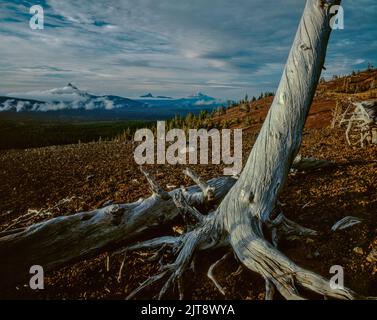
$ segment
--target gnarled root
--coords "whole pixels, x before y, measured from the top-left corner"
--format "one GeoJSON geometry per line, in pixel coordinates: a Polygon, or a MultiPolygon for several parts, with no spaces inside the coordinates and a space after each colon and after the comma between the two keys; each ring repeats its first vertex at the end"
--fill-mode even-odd
{"type": "MultiPolygon", "coordinates": [[[[266,298],[271,299],[274,292],[272,286],[276,288],[284,298],[292,300],[300,300],[304,298],[296,286],[300,286],[327,297],[332,297],[338,299],[357,299],[362,297],[348,288],[332,288],[329,281],[321,276],[300,267],[288,258],[273,245],[264,238],[258,219],[254,217],[250,217],[231,229],[235,230],[230,233],[230,239],[231,245],[240,261],[249,269],[260,274],[266,281],[266,298]]],[[[288,231],[288,236],[292,233],[288,231]]],[[[314,234],[311,230],[310,234],[314,234]]]]}
{"type": "Polygon", "coordinates": [[[160,273],[148,279],[128,295],[127,299],[131,299],[144,288],[167,277],[166,281],[159,293],[158,298],[161,299],[166,294],[170,287],[174,287],[175,282],[177,284],[180,300],[184,297],[182,281],[184,272],[190,267],[194,255],[197,250],[205,250],[210,249],[219,244],[219,236],[216,230],[214,216],[202,222],[200,222],[196,228],[179,237],[173,238],[169,237],[161,238],[146,242],[139,245],[128,248],[127,250],[146,248],[151,248],[158,244],[164,244],[170,247],[172,252],[177,254],[174,262],[165,265],[161,265],[160,269],[160,273]]]}
{"type": "Polygon", "coordinates": [[[275,219],[267,222],[267,226],[272,230],[272,242],[276,248],[280,238],[283,237],[287,240],[296,240],[302,237],[318,236],[318,232],[314,230],[304,227],[292,221],[285,217],[283,213],[280,213],[275,219]]]}
{"type": "MultiPolygon", "coordinates": [[[[178,237],[164,237],[151,240],[138,244],[132,246],[125,249],[126,251],[144,248],[151,248],[169,246],[172,252],[176,254],[176,259],[173,263],[165,265],[161,265],[160,269],[160,273],[148,279],[137,288],[130,293],[127,298],[130,299],[143,289],[148,286],[167,277],[168,277],[157,298],[161,299],[174,284],[177,283],[180,300],[184,297],[182,282],[184,273],[190,266],[194,255],[197,250],[206,250],[218,246],[221,242],[221,234],[216,223],[216,212],[213,212],[206,216],[202,215],[198,210],[189,205],[182,192],[177,192],[173,198],[175,204],[180,213],[185,219],[192,218],[194,225],[191,229],[189,225],[186,233],[178,237]]],[[[196,174],[192,173],[195,179],[200,179],[196,174]]]]}
{"type": "MultiPolygon", "coordinates": [[[[276,289],[284,298],[297,300],[305,298],[299,291],[300,287],[306,288],[326,297],[332,297],[338,299],[357,299],[361,297],[348,288],[332,288],[330,282],[321,276],[305,269],[301,268],[279,251],[273,237],[271,244],[263,235],[262,227],[264,223],[258,218],[250,214],[241,214],[235,221],[240,221],[227,228],[234,215],[229,216],[219,209],[207,215],[203,215],[197,210],[189,205],[182,192],[177,192],[174,197],[175,206],[186,219],[191,218],[192,225],[188,226],[186,233],[177,237],[165,237],[154,239],[128,247],[126,250],[149,249],[157,249],[156,257],[168,247],[175,256],[174,262],[164,265],[161,262],[160,273],[149,278],[127,296],[129,300],[146,287],[166,279],[158,295],[159,300],[163,297],[171,287],[177,285],[180,299],[183,299],[183,288],[182,284],[184,272],[189,268],[196,252],[200,250],[208,250],[223,246],[231,249],[219,260],[212,264],[208,271],[208,276],[220,292],[225,296],[225,292],[214,275],[214,270],[233,252],[242,264],[250,270],[259,273],[266,281],[266,300],[273,299],[276,289]]],[[[275,218],[266,222],[267,227],[283,238],[290,240],[305,237],[319,235],[316,231],[303,227],[288,219],[281,213],[275,218]]]]}

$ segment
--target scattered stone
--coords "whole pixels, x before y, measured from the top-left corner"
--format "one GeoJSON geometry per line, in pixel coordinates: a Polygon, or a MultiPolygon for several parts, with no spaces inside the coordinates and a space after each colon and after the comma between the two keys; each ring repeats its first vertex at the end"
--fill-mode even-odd
{"type": "Polygon", "coordinates": [[[368,254],[367,261],[371,263],[377,262],[377,247],[376,247],[374,248],[373,248],[369,255],[368,254]]]}
{"type": "Polygon", "coordinates": [[[360,247],[355,247],[353,250],[353,252],[359,255],[364,255],[364,252],[362,248],[360,247]]]}
{"type": "Polygon", "coordinates": [[[180,226],[173,226],[173,231],[178,234],[181,235],[184,233],[184,228],[180,226]]]}

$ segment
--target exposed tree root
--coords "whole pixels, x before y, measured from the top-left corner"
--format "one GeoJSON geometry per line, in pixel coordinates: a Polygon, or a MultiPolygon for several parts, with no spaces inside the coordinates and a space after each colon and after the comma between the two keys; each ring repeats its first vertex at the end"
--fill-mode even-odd
{"type": "Polygon", "coordinates": [[[347,216],[334,224],[331,229],[332,231],[343,230],[351,227],[358,224],[362,223],[362,220],[356,217],[348,216],[347,216]]]}
{"type": "Polygon", "coordinates": [[[218,290],[225,296],[225,292],[224,290],[217,280],[213,273],[215,268],[216,268],[227,259],[228,256],[230,256],[231,252],[227,252],[222,258],[218,260],[210,266],[210,267],[207,274],[208,278],[212,281],[218,290]]]}
{"type": "MultiPolygon", "coordinates": [[[[209,218],[202,221],[192,230],[179,237],[164,237],[137,244],[125,250],[148,249],[155,249],[159,246],[169,245],[174,253],[176,251],[176,258],[173,263],[162,266],[159,274],[151,277],[129,294],[128,298],[132,298],[143,289],[152,284],[165,278],[167,279],[158,296],[160,300],[174,284],[178,285],[179,296],[183,299],[183,294],[180,288],[184,273],[188,268],[196,251],[213,249],[219,246],[226,246],[232,248],[223,257],[212,264],[208,271],[208,276],[220,292],[225,296],[225,291],[214,275],[214,271],[233,251],[241,263],[249,269],[261,275],[266,280],[266,299],[273,299],[276,288],[284,298],[299,300],[304,298],[296,286],[302,287],[313,291],[323,296],[339,299],[359,299],[363,297],[347,288],[331,288],[330,282],[321,276],[298,266],[277,249],[274,245],[264,238],[260,221],[247,215],[243,223],[239,223],[228,233],[223,230],[219,229],[219,211],[214,211],[209,218]]],[[[284,217],[281,213],[274,221],[269,223],[269,228],[273,227],[281,230],[282,237],[291,240],[299,237],[314,236],[318,235],[316,231],[302,227],[284,217]]],[[[188,210],[186,202],[180,209],[186,214],[188,210]]]]}
{"type": "MultiPolygon", "coordinates": [[[[308,0],[292,49],[273,103],[243,171],[235,185],[225,197],[218,208],[205,219],[198,212],[187,209],[187,203],[181,201],[184,213],[189,214],[198,221],[197,225],[182,238],[183,243],[176,262],[167,267],[171,275],[161,291],[160,298],[175,279],[180,279],[185,268],[194,255],[195,250],[204,250],[221,245],[229,245],[243,265],[262,276],[266,282],[266,299],[272,299],[275,287],[285,299],[305,299],[299,289],[303,287],[323,296],[341,299],[356,299],[361,297],[348,288],[331,288],[330,282],[321,276],[302,268],[297,265],[277,249],[279,237],[293,238],[318,235],[315,231],[303,227],[287,219],[279,212],[278,216],[274,217],[279,194],[284,184],[293,161],[297,154],[301,143],[304,124],[313,98],[323,65],[330,33],[330,14],[327,6],[340,3],[340,1],[330,1],[308,0]],[[269,227],[272,233],[272,244],[268,241],[263,233],[263,227],[269,227]],[[211,242],[210,246],[203,245],[211,242]]],[[[305,166],[311,168],[311,160],[305,166]]],[[[219,286],[216,280],[214,285],[219,286]]]]}
{"type": "Polygon", "coordinates": [[[271,298],[271,285],[275,286],[278,291],[287,299],[303,299],[295,285],[299,285],[322,295],[339,299],[355,299],[360,297],[352,291],[346,288],[342,289],[332,289],[329,281],[321,276],[306,270],[298,266],[277,249],[263,237],[257,221],[250,221],[254,227],[250,230],[250,226],[239,225],[237,228],[238,232],[233,234],[236,236],[231,237],[231,244],[240,261],[249,269],[258,273],[263,276],[266,280],[267,297],[271,298]]]}

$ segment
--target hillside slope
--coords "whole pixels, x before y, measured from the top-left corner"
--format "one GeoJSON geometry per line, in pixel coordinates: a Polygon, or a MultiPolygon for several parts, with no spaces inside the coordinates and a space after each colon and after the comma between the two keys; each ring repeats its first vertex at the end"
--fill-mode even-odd
{"type": "MultiPolygon", "coordinates": [[[[377,146],[360,149],[350,148],[345,141],[343,129],[329,129],[331,114],[338,98],[367,98],[375,93],[374,89],[355,93],[339,92],[344,77],[320,85],[307,124],[300,153],[305,156],[329,160],[337,163],[333,167],[311,172],[291,173],[280,198],[285,214],[291,219],[307,227],[321,231],[320,235],[304,241],[285,242],[281,244],[288,256],[304,267],[330,278],[330,266],[341,265],[345,272],[345,285],[366,296],[377,296],[377,261],[370,258],[370,253],[377,250],[377,146]],[[362,218],[364,222],[348,230],[333,233],[330,229],[335,222],[348,215],[362,218]]],[[[131,202],[149,195],[148,186],[133,158],[133,144],[121,142],[99,142],[93,143],[0,152],[0,195],[0,230],[28,225],[51,217],[65,215],[96,208],[111,200],[117,203],[131,202]],[[17,224],[17,219],[32,210],[44,213],[32,215],[23,222],[17,224]]],[[[123,270],[123,276],[117,280],[123,256],[110,256],[106,253],[47,274],[45,290],[37,292],[30,290],[27,286],[11,290],[0,290],[0,298],[55,299],[123,299],[144,280],[156,272],[159,264],[147,261],[154,253],[147,251],[138,251],[127,256],[123,270]]],[[[225,299],[264,299],[265,283],[260,277],[245,269],[238,275],[232,273],[238,269],[238,263],[230,257],[216,272],[219,281],[225,289],[225,299]]],[[[242,106],[236,106],[210,120],[216,123],[227,121],[233,127],[246,127],[243,140],[243,156],[246,160],[272,98],[252,102],[249,112],[242,111],[242,106]],[[245,126],[244,119],[249,116],[256,122],[245,126]]],[[[203,255],[196,261],[196,272],[187,272],[184,281],[186,299],[224,299],[206,275],[210,262],[223,255],[221,251],[210,257],[203,255]]],[[[167,190],[192,183],[182,175],[183,166],[164,165],[149,167],[159,184],[167,190]]],[[[223,165],[190,166],[206,180],[222,174],[223,165]]],[[[357,74],[358,83],[370,84],[376,77],[376,71],[357,74]]],[[[137,297],[141,299],[152,299],[160,286],[152,286],[137,297]]],[[[169,231],[173,234],[177,233],[183,222],[178,219],[169,231]]],[[[166,230],[156,230],[156,235],[160,233],[166,234],[166,230]]],[[[172,292],[168,298],[176,298],[176,294],[172,292]]]]}
{"type": "MultiPolygon", "coordinates": [[[[377,69],[372,69],[342,77],[334,77],[334,80],[326,81],[322,80],[318,87],[306,124],[306,128],[325,128],[330,125],[332,118],[332,113],[338,100],[343,101],[350,99],[353,101],[357,101],[377,98],[377,69]]],[[[215,115],[212,120],[213,124],[225,122],[233,128],[238,127],[257,129],[260,127],[265,117],[274,97],[268,97],[253,101],[248,103],[250,107],[248,111],[245,111],[245,102],[226,110],[226,113],[215,115]]]]}

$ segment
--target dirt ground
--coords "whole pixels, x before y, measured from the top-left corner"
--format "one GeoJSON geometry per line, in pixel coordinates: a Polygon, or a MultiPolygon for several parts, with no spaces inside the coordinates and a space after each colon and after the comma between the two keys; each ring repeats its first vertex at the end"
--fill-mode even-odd
{"type": "MultiPolygon", "coordinates": [[[[377,244],[377,146],[354,150],[346,144],[343,130],[309,126],[305,130],[301,154],[335,162],[335,167],[309,172],[291,173],[280,199],[286,215],[296,222],[321,232],[320,236],[304,240],[282,243],[280,249],[297,263],[330,279],[330,266],[341,265],[345,272],[345,284],[359,293],[368,296],[377,296],[377,263],[367,261],[367,256],[377,244]],[[362,218],[363,223],[345,231],[331,232],[331,226],[342,218],[349,215],[362,218]]],[[[0,156],[0,231],[5,229],[18,217],[27,213],[29,209],[49,209],[53,217],[94,209],[112,199],[116,204],[130,202],[149,196],[148,186],[133,159],[132,143],[99,142],[87,144],[52,147],[37,149],[1,151],[0,156]]],[[[138,251],[127,256],[120,281],[116,280],[124,256],[110,256],[106,253],[57,271],[46,274],[45,290],[37,292],[21,285],[13,290],[0,290],[0,299],[123,299],[144,280],[157,272],[158,264],[146,261],[153,253],[146,251],[138,251]]],[[[232,257],[215,271],[219,281],[226,291],[225,299],[264,299],[264,282],[261,277],[245,269],[239,275],[233,274],[238,268],[238,262],[232,257]]],[[[225,253],[221,252],[201,253],[195,261],[195,272],[191,270],[186,273],[184,283],[186,299],[224,299],[206,275],[209,266],[225,253]]],[[[161,186],[167,189],[192,184],[182,173],[183,167],[166,165],[149,167],[161,186]]],[[[222,166],[198,166],[192,168],[205,178],[209,179],[222,174],[222,166]]],[[[244,132],[243,148],[245,160],[257,133],[257,129],[250,129],[244,132]]],[[[158,293],[160,286],[156,285],[139,294],[136,299],[151,299],[158,293]]],[[[32,219],[16,226],[28,225],[51,216],[32,219]]],[[[171,292],[166,298],[177,298],[177,292],[171,292]]],[[[308,293],[308,297],[321,298],[308,293]]]]}

